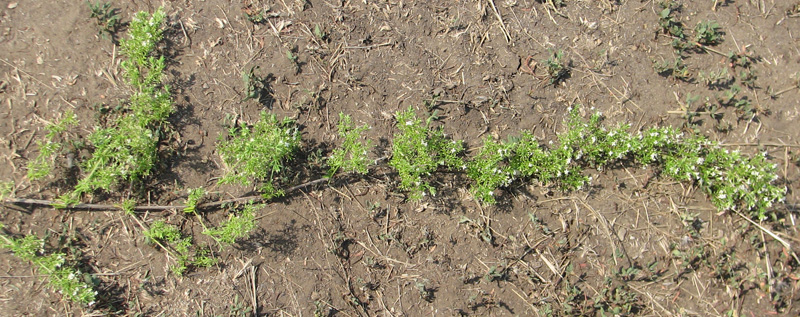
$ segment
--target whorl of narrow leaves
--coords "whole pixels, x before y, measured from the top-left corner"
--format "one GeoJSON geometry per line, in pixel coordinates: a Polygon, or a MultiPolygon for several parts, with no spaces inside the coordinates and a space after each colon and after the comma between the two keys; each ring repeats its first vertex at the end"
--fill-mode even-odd
{"type": "Polygon", "coordinates": [[[294,154],[299,147],[300,135],[293,121],[289,117],[280,122],[275,115],[261,112],[261,119],[251,126],[242,126],[230,128],[228,139],[220,140],[217,144],[218,150],[226,166],[226,173],[218,182],[223,184],[232,183],[247,185],[259,182],[259,188],[265,196],[273,197],[282,195],[282,191],[274,186],[274,177],[283,169],[286,162],[293,158],[294,154]]]}
{"type": "Polygon", "coordinates": [[[409,197],[413,200],[420,200],[426,193],[435,194],[435,189],[424,179],[441,166],[445,166],[452,169],[459,168],[467,168],[459,156],[463,150],[462,142],[448,140],[441,129],[431,129],[427,121],[424,125],[410,106],[406,111],[396,112],[397,128],[399,132],[394,136],[392,157],[389,164],[398,171],[400,179],[400,188],[409,192],[409,197]]]}
{"type": "Polygon", "coordinates": [[[368,151],[371,146],[370,140],[362,141],[361,138],[363,132],[369,129],[367,125],[355,127],[350,116],[340,113],[340,119],[337,125],[339,136],[344,139],[341,147],[335,149],[328,161],[330,168],[328,175],[332,176],[340,169],[346,172],[355,172],[363,175],[367,173],[369,164],[368,151]]]}

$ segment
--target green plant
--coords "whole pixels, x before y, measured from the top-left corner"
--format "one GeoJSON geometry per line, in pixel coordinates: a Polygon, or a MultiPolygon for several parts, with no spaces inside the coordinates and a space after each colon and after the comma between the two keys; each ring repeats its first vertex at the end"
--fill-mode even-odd
{"type": "Polygon", "coordinates": [[[598,310],[600,316],[604,316],[608,313],[614,316],[624,316],[634,314],[640,310],[642,306],[641,302],[637,295],[631,292],[626,285],[615,285],[609,276],[605,280],[604,286],[593,299],[593,308],[598,310]]]}
{"type": "Polygon", "coordinates": [[[45,128],[48,132],[45,136],[43,140],[37,140],[36,143],[39,149],[39,152],[36,158],[28,162],[27,167],[28,168],[27,177],[31,180],[39,180],[51,174],[54,167],[56,156],[62,151],[63,144],[55,139],[58,137],[64,138],[62,135],[66,130],[77,125],[77,118],[72,110],[67,110],[61,119],[52,123],[47,124],[45,128]]]}
{"type": "Polygon", "coordinates": [[[326,41],[328,37],[328,35],[319,24],[316,24],[313,30],[313,33],[317,40],[322,41],[326,41]]]}
{"type": "Polygon", "coordinates": [[[295,48],[286,51],[286,56],[289,61],[295,66],[295,73],[299,73],[301,68],[301,65],[298,59],[297,50],[296,46],[295,48]]]}
{"type": "Polygon", "coordinates": [[[752,69],[748,69],[747,71],[743,70],[739,72],[739,80],[746,86],[752,89],[756,87],[756,83],[755,83],[758,77],[756,71],[752,69]]]}
{"type": "Polygon", "coordinates": [[[300,135],[293,121],[287,117],[279,122],[276,116],[262,111],[259,120],[250,127],[246,126],[231,127],[227,138],[218,141],[217,146],[226,168],[226,173],[218,182],[222,184],[236,183],[244,185],[251,185],[254,181],[259,183],[258,188],[266,198],[281,196],[284,192],[273,185],[276,174],[284,170],[284,163],[291,159],[299,147],[300,135]]]}
{"type": "Polygon", "coordinates": [[[729,73],[727,68],[723,68],[715,71],[704,72],[704,71],[699,72],[699,77],[702,82],[709,87],[721,87],[726,86],[732,83],[734,79],[732,75],[729,73]]]}
{"type": "Polygon", "coordinates": [[[257,24],[266,22],[268,17],[268,7],[261,3],[262,0],[243,0],[242,3],[242,10],[246,19],[251,22],[257,24]]]}
{"type": "Polygon", "coordinates": [[[728,90],[724,91],[722,96],[717,97],[717,101],[721,104],[719,105],[728,106],[729,106],[735,103],[737,95],[741,91],[741,87],[737,85],[732,85],[728,90]]]}
{"type": "Polygon", "coordinates": [[[584,167],[593,167],[599,170],[613,163],[631,159],[643,165],[658,164],[662,174],[676,180],[696,183],[710,198],[713,204],[720,210],[740,210],[748,212],[753,218],[763,219],[768,216],[767,211],[773,204],[784,199],[786,188],[773,184],[777,180],[776,165],[769,163],[763,153],[747,159],[737,151],[729,151],[703,136],[695,135],[685,138],[672,127],[651,128],[635,135],[628,133],[629,126],[623,124],[611,129],[602,126],[600,113],[593,113],[587,121],[582,120],[576,107],[570,110],[565,132],[558,135],[559,144],[552,144],[550,149],[542,148],[531,134],[526,132],[508,144],[500,144],[488,138],[478,156],[471,162],[468,173],[477,183],[472,187],[476,197],[487,203],[493,202],[491,193],[495,188],[508,186],[515,176],[521,179],[534,178],[545,184],[556,181],[566,190],[577,189],[591,179],[581,173],[584,167]],[[508,168],[502,166],[503,162],[508,162],[508,168]]]}
{"type": "Polygon", "coordinates": [[[659,13],[659,25],[664,33],[668,34],[675,37],[682,39],[685,37],[684,33],[683,24],[677,19],[672,15],[679,7],[673,3],[675,2],[670,1],[669,3],[661,3],[662,9],[659,13]]]}
{"type": "Polygon", "coordinates": [[[263,204],[258,205],[246,204],[237,215],[231,214],[227,220],[222,223],[219,227],[203,231],[203,234],[207,235],[212,238],[220,244],[229,245],[235,243],[236,239],[247,237],[257,225],[255,218],[255,212],[260,209],[264,208],[263,204]]]}
{"type": "Polygon", "coordinates": [[[13,196],[15,185],[14,187],[14,182],[10,181],[0,181],[0,201],[3,201],[8,198],[12,196],[13,196]]]}
{"type": "Polygon", "coordinates": [[[748,51],[746,46],[739,52],[730,51],[727,55],[728,60],[731,67],[736,67],[749,68],[750,65],[756,61],[756,58],[752,57],[748,51]]]}
{"type": "Polygon", "coordinates": [[[496,202],[494,192],[496,188],[509,186],[513,179],[516,173],[506,162],[511,153],[511,145],[506,143],[497,142],[490,136],[484,139],[484,145],[479,152],[467,165],[467,175],[475,182],[471,188],[471,192],[476,198],[485,203],[492,204],[496,202]]]}
{"type": "Polygon", "coordinates": [[[664,61],[658,62],[654,62],[653,66],[656,71],[660,75],[664,76],[668,76],[677,79],[687,81],[691,78],[688,67],[684,63],[682,58],[678,56],[671,62],[664,61]]]}
{"type": "Polygon", "coordinates": [[[245,101],[249,99],[253,99],[257,101],[261,102],[268,98],[270,92],[266,77],[262,77],[255,74],[255,70],[259,69],[259,66],[252,66],[248,72],[242,71],[242,77],[245,87],[245,98],[241,101],[245,101]]]}
{"type": "Polygon", "coordinates": [[[536,179],[544,185],[554,182],[561,182],[562,188],[567,189],[579,188],[589,179],[581,175],[580,171],[573,163],[572,158],[573,152],[571,147],[567,146],[554,146],[550,149],[542,148],[534,136],[527,131],[523,131],[522,135],[517,139],[513,148],[514,153],[510,160],[510,164],[513,170],[518,172],[519,176],[528,179],[536,179]]]}
{"type": "Polygon", "coordinates": [[[361,141],[362,133],[370,128],[366,125],[355,127],[350,116],[340,113],[339,115],[340,119],[337,126],[339,134],[344,140],[340,148],[335,149],[328,161],[330,168],[327,176],[332,177],[337,171],[341,169],[347,172],[355,172],[361,174],[366,174],[368,170],[369,160],[367,154],[371,146],[370,140],[365,141],[361,141]]]}
{"type": "Polygon", "coordinates": [[[186,207],[182,210],[186,213],[197,213],[197,206],[199,202],[205,195],[207,193],[205,189],[201,187],[197,188],[189,189],[187,198],[185,203],[186,207]]]}
{"type": "Polygon", "coordinates": [[[185,238],[178,228],[172,225],[166,223],[162,220],[158,220],[150,225],[149,229],[143,231],[143,234],[148,242],[159,246],[170,254],[175,258],[176,264],[170,268],[174,274],[179,276],[185,273],[191,263],[191,255],[190,248],[192,245],[192,238],[188,236],[185,238]]]}
{"type": "MultiPolygon", "coordinates": [[[[0,247],[9,249],[18,257],[22,260],[32,262],[39,272],[44,274],[49,286],[61,293],[65,299],[88,306],[93,306],[98,292],[93,289],[94,283],[91,275],[83,273],[79,270],[67,264],[65,254],[59,253],[44,254],[45,241],[33,235],[28,235],[21,238],[14,238],[0,232],[0,247]]],[[[0,230],[3,230],[3,225],[0,223],[0,230]]]]}
{"type": "Polygon", "coordinates": [[[87,1],[87,5],[89,6],[91,13],[91,18],[96,18],[96,24],[99,29],[98,34],[114,36],[120,24],[120,17],[116,8],[112,8],[110,2],[91,2],[87,1]]]}
{"type": "Polygon", "coordinates": [[[712,19],[708,21],[698,22],[694,30],[695,36],[694,41],[700,44],[713,46],[718,44],[722,42],[722,35],[720,31],[720,27],[718,23],[712,19]]]}
{"type": "Polygon", "coordinates": [[[542,61],[546,68],[547,75],[550,84],[556,84],[567,77],[569,75],[570,69],[569,62],[565,60],[563,51],[554,52],[548,59],[542,61]]]}
{"type": "Polygon", "coordinates": [[[392,157],[389,164],[398,171],[401,182],[399,188],[409,192],[409,197],[413,200],[419,200],[428,193],[435,195],[435,189],[423,178],[429,176],[441,166],[445,166],[452,169],[458,168],[466,169],[466,165],[459,156],[463,150],[462,142],[449,140],[444,136],[443,129],[430,129],[430,119],[424,124],[416,115],[410,106],[406,111],[396,112],[398,134],[393,138],[392,157]]]}
{"type": "Polygon", "coordinates": [[[136,205],[136,200],[132,199],[124,199],[120,204],[121,209],[123,210],[125,214],[130,215],[134,215],[134,209],[136,205]]]}
{"type": "Polygon", "coordinates": [[[129,58],[120,63],[128,83],[134,90],[130,98],[129,112],[117,118],[110,127],[96,129],[88,138],[94,149],[92,157],[82,165],[86,174],[78,183],[72,193],[61,197],[65,204],[76,202],[81,195],[99,189],[108,190],[120,180],[134,182],[149,174],[156,163],[158,143],[162,135],[167,118],[172,112],[172,102],[169,88],[161,83],[165,66],[164,56],[154,57],[157,44],[162,38],[162,22],[166,16],[161,7],[151,15],[146,12],[140,12],[135,15],[129,26],[129,39],[121,39],[120,46],[121,52],[129,58]]]}

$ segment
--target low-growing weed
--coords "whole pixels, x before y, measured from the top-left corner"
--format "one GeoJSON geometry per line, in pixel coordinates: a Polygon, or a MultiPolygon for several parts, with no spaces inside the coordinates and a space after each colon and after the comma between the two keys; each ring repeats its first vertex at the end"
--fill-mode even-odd
{"type": "Polygon", "coordinates": [[[253,99],[259,102],[264,102],[270,95],[270,91],[267,77],[263,77],[255,74],[255,71],[260,68],[257,66],[252,66],[248,72],[242,71],[242,79],[245,86],[245,98],[241,101],[245,101],[249,99],[253,99]]]}
{"type": "Polygon", "coordinates": [[[219,227],[206,230],[202,233],[212,238],[221,245],[230,245],[240,238],[248,237],[257,224],[256,225],[255,215],[256,211],[262,209],[264,205],[247,204],[240,209],[237,214],[231,214],[227,220],[222,223],[219,227]]]}
{"type": "Polygon", "coordinates": [[[142,231],[148,243],[152,243],[157,245],[163,249],[175,258],[176,264],[169,268],[176,275],[181,276],[186,272],[190,265],[195,264],[193,260],[198,260],[197,264],[206,265],[208,262],[207,256],[201,254],[195,259],[194,255],[191,251],[192,243],[192,238],[189,236],[184,236],[178,228],[163,221],[159,220],[151,224],[149,229],[142,231]]]}
{"type": "Polygon", "coordinates": [[[492,137],[487,137],[484,141],[483,146],[479,152],[467,165],[467,174],[474,182],[471,189],[472,194],[478,199],[486,203],[493,204],[496,202],[494,192],[496,188],[505,187],[509,186],[513,179],[515,173],[507,163],[507,159],[510,155],[511,150],[509,144],[495,141],[492,137]]]}
{"type": "Polygon", "coordinates": [[[703,83],[710,88],[718,88],[725,87],[731,84],[734,80],[733,76],[729,73],[727,68],[723,68],[715,71],[711,71],[707,72],[701,71],[698,76],[703,83]]]}
{"type": "Polygon", "coordinates": [[[417,116],[410,106],[406,111],[396,112],[398,134],[394,136],[392,157],[389,164],[397,170],[401,181],[399,188],[409,192],[409,197],[413,200],[419,200],[428,193],[435,195],[435,189],[423,179],[442,166],[452,169],[467,169],[459,155],[463,152],[463,144],[459,141],[451,141],[446,138],[442,129],[430,129],[430,120],[424,123],[417,116]]]}
{"type": "Polygon", "coordinates": [[[559,135],[559,144],[552,144],[549,149],[542,148],[528,131],[508,144],[501,144],[489,139],[485,143],[484,147],[469,165],[468,174],[476,181],[472,192],[483,202],[490,203],[494,201],[491,194],[495,188],[506,187],[514,180],[511,176],[519,175],[519,179],[538,179],[541,183],[558,182],[567,190],[579,188],[591,179],[581,173],[584,167],[592,167],[599,170],[608,165],[629,160],[645,165],[655,165],[662,170],[661,174],[679,181],[696,183],[710,198],[712,203],[720,210],[740,210],[748,212],[753,218],[764,219],[769,216],[766,211],[775,203],[784,200],[786,188],[774,184],[777,179],[776,165],[768,162],[764,153],[748,158],[737,151],[730,151],[701,135],[684,137],[673,128],[651,128],[635,135],[628,132],[629,126],[622,125],[609,129],[601,125],[601,113],[593,113],[587,121],[582,120],[576,107],[569,112],[569,118],[565,121],[566,131],[559,135]],[[509,164],[507,168],[500,164],[506,160],[509,164]]]}
{"type": "Polygon", "coordinates": [[[284,170],[284,164],[293,157],[300,144],[300,134],[292,119],[285,118],[280,122],[275,115],[262,111],[259,120],[251,126],[239,126],[230,128],[227,138],[218,141],[217,146],[226,168],[226,173],[218,182],[222,184],[235,183],[245,185],[250,185],[257,181],[259,190],[266,199],[283,195],[283,191],[273,185],[277,174],[284,170]]]}
{"type": "Polygon", "coordinates": [[[328,35],[319,24],[316,24],[313,30],[313,33],[316,39],[320,41],[327,41],[328,37],[328,35]]]}
{"type": "Polygon", "coordinates": [[[188,191],[188,196],[185,203],[186,207],[183,209],[184,213],[193,214],[197,212],[197,206],[202,198],[207,194],[206,190],[201,187],[197,188],[193,188],[188,191]]]}
{"type": "MultiPolygon", "coordinates": [[[[94,283],[91,275],[83,273],[79,270],[67,264],[65,254],[59,253],[44,254],[45,240],[32,235],[28,235],[21,238],[15,238],[8,236],[4,233],[0,233],[0,247],[9,249],[18,257],[23,260],[33,263],[36,268],[40,273],[44,274],[49,286],[59,292],[66,299],[87,306],[93,306],[98,292],[94,290],[94,283]]],[[[0,230],[3,230],[3,225],[0,223],[0,230]]]]}
{"type": "Polygon", "coordinates": [[[707,21],[698,22],[694,30],[695,35],[694,40],[696,42],[703,45],[709,45],[711,46],[716,45],[722,42],[722,36],[719,25],[716,21],[711,20],[707,21]]]}
{"type": "Polygon", "coordinates": [[[662,61],[661,62],[655,61],[653,65],[654,68],[658,74],[667,77],[671,77],[679,80],[688,81],[692,78],[688,68],[684,63],[682,58],[678,55],[672,62],[662,61]]]}
{"type": "Polygon", "coordinates": [[[362,133],[370,128],[366,125],[355,127],[350,116],[340,113],[339,115],[340,119],[337,125],[339,136],[344,139],[341,147],[334,150],[328,161],[330,168],[327,176],[332,177],[337,171],[342,170],[346,172],[355,172],[363,175],[367,173],[369,164],[370,163],[367,155],[368,151],[371,147],[371,140],[361,141],[362,133]]]}
{"type": "Polygon", "coordinates": [[[592,300],[594,302],[593,307],[602,317],[608,314],[615,316],[622,316],[633,315],[640,311],[643,306],[639,297],[630,290],[625,284],[619,285],[615,285],[612,278],[607,277],[603,287],[592,300]]]}
{"type": "Polygon", "coordinates": [[[675,4],[672,0],[667,2],[662,2],[661,5],[662,9],[659,13],[659,25],[664,33],[668,34],[675,37],[683,39],[685,37],[684,33],[683,24],[672,14],[679,9],[679,5],[675,4]]]}
{"type": "Polygon", "coordinates": [[[77,125],[77,118],[72,110],[67,110],[61,119],[52,123],[47,124],[45,128],[49,132],[45,135],[44,140],[37,140],[36,143],[39,149],[39,152],[36,158],[28,162],[27,167],[28,168],[27,177],[31,180],[40,180],[51,174],[55,164],[56,158],[61,151],[64,145],[62,141],[66,139],[63,135],[69,128],[77,125]]]}
{"type": "Polygon", "coordinates": [[[13,196],[15,185],[14,187],[14,182],[10,181],[0,181],[0,201],[4,201],[4,200],[13,196]]]}
{"type": "Polygon", "coordinates": [[[251,22],[257,24],[266,22],[268,17],[267,13],[268,11],[267,6],[261,3],[263,0],[243,0],[242,3],[242,10],[246,19],[251,22]]]}
{"type": "Polygon", "coordinates": [[[107,2],[102,3],[100,2],[91,2],[87,1],[87,5],[89,6],[91,13],[91,18],[95,18],[98,29],[98,34],[105,36],[107,35],[113,37],[120,25],[120,17],[117,9],[111,7],[111,3],[107,2]]]}
{"type": "Polygon", "coordinates": [[[570,71],[569,61],[565,60],[563,51],[553,52],[549,58],[541,62],[546,68],[547,76],[549,79],[549,83],[554,85],[557,84],[568,76],[570,71]]]}
{"type": "Polygon", "coordinates": [[[164,56],[156,57],[156,46],[163,36],[162,24],[166,15],[161,7],[151,15],[146,12],[140,12],[135,15],[129,26],[129,38],[120,40],[120,50],[129,58],[120,63],[128,83],[134,89],[130,99],[129,111],[116,119],[110,127],[98,128],[87,138],[95,149],[91,157],[81,165],[86,175],[79,180],[73,192],[60,198],[65,205],[77,202],[82,194],[102,189],[107,191],[121,180],[134,182],[149,174],[157,161],[157,148],[165,127],[167,117],[172,113],[172,102],[169,88],[161,83],[165,66],[164,56]]]}

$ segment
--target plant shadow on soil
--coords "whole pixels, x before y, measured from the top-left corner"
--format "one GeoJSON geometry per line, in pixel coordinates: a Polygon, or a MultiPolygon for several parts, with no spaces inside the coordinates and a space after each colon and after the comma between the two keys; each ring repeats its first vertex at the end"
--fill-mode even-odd
{"type": "Polygon", "coordinates": [[[253,233],[246,239],[239,241],[235,246],[236,249],[248,252],[256,252],[263,247],[268,249],[277,255],[286,256],[291,255],[298,247],[298,232],[310,231],[311,225],[305,225],[299,226],[296,220],[292,219],[289,223],[284,224],[282,228],[276,231],[267,232],[265,228],[260,228],[253,233]]]}

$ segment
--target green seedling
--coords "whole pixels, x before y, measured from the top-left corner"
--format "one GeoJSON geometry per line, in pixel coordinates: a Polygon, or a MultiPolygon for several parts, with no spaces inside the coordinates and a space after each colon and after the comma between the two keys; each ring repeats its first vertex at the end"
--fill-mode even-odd
{"type": "Polygon", "coordinates": [[[251,22],[256,24],[265,23],[268,17],[268,7],[261,3],[263,0],[244,0],[242,4],[242,10],[244,15],[247,20],[251,22]]]}
{"type": "Polygon", "coordinates": [[[596,311],[596,315],[605,316],[608,314],[614,316],[622,316],[633,315],[640,310],[643,306],[640,299],[635,293],[631,292],[626,285],[614,285],[613,280],[608,276],[605,281],[604,286],[595,296],[592,300],[594,302],[593,307],[596,311]]]}
{"type": "Polygon", "coordinates": [[[10,181],[0,181],[0,201],[4,201],[4,200],[13,196],[15,185],[14,187],[14,182],[10,181]]]}
{"type": "Polygon", "coordinates": [[[720,105],[725,106],[730,106],[734,104],[736,100],[736,98],[741,89],[742,88],[737,85],[733,85],[727,90],[723,92],[722,96],[717,96],[717,100],[720,105]]]}
{"type": "MultiPolygon", "coordinates": [[[[59,292],[66,299],[90,307],[94,305],[96,299],[97,293],[94,289],[94,281],[91,275],[83,273],[79,270],[67,264],[65,254],[59,253],[44,254],[45,241],[35,236],[31,235],[20,238],[14,238],[0,232],[0,247],[9,249],[18,257],[23,260],[31,262],[41,274],[45,275],[44,279],[46,280],[49,286],[59,292]]],[[[3,230],[3,225],[0,223],[0,230],[3,230]]]]}
{"type": "Polygon", "coordinates": [[[715,88],[724,87],[730,85],[734,80],[733,76],[729,73],[727,68],[723,68],[715,71],[711,71],[707,72],[701,71],[698,75],[699,79],[707,86],[711,88],[715,88]]]}
{"type": "Polygon", "coordinates": [[[394,136],[392,157],[389,164],[397,170],[401,181],[399,188],[409,192],[409,197],[413,200],[419,200],[428,193],[435,195],[436,190],[424,180],[442,165],[451,169],[467,169],[459,155],[463,152],[462,142],[449,140],[445,137],[443,129],[430,129],[430,119],[425,123],[418,119],[411,106],[406,111],[402,111],[395,114],[397,122],[396,128],[400,131],[394,136]]]}
{"type": "Polygon", "coordinates": [[[722,42],[722,35],[720,31],[720,27],[718,23],[712,19],[708,21],[698,22],[694,30],[695,36],[694,41],[700,44],[705,45],[713,46],[718,44],[722,42]]]}
{"type": "Polygon", "coordinates": [[[740,52],[736,52],[732,51],[727,54],[727,56],[729,63],[732,68],[737,67],[747,68],[757,60],[749,54],[746,46],[740,52]]]}
{"type": "Polygon", "coordinates": [[[436,289],[427,286],[428,281],[424,281],[422,282],[417,282],[416,281],[415,286],[420,296],[420,298],[424,300],[429,303],[433,302],[435,298],[435,293],[436,289]]]}
{"type": "Polygon", "coordinates": [[[677,6],[672,4],[671,0],[669,4],[662,4],[663,9],[659,13],[659,25],[664,33],[681,39],[685,38],[684,32],[683,25],[673,14],[676,10],[677,6]]]}
{"type": "Polygon", "coordinates": [[[201,187],[195,188],[189,190],[185,205],[187,206],[182,210],[188,214],[195,214],[197,211],[197,207],[200,201],[207,193],[205,189],[201,187]]]}
{"type": "Polygon", "coordinates": [[[132,199],[123,199],[119,206],[123,211],[126,214],[132,216],[134,215],[135,211],[134,209],[136,205],[136,200],[132,199]]]}
{"type": "Polygon", "coordinates": [[[296,52],[296,48],[289,50],[286,51],[286,56],[289,61],[295,66],[295,73],[299,73],[301,68],[301,65],[298,59],[297,53],[296,52]]]}
{"type": "Polygon", "coordinates": [[[227,220],[222,223],[219,227],[205,230],[202,233],[209,236],[222,246],[234,244],[237,239],[248,237],[252,231],[256,228],[257,224],[255,218],[256,211],[264,208],[263,204],[257,205],[247,204],[236,214],[231,214],[227,220]]]}
{"type": "Polygon", "coordinates": [[[340,148],[335,149],[328,161],[330,168],[327,176],[332,177],[337,171],[342,170],[346,172],[355,172],[363,175],[367,173],[370,162],[367,155],[368,151],[371,147],[371,140],[362,141],[362,133],[370,128],[366,125],[355,127],[350,116],[340,113],[339,115],[340,119],[337,127],[339,135],[344,140],[340,148]]]}
{"type": "Polygon", "coordinates": [[[550,84],[557,84],[564,79],[569,75],[570,69],[569,62],[565,60],[563,51],[559,51],[554,53],[547,59],[542,61],[542,63],[545,67],[547,72],[547,76],[550,84]]]}
{"type": "Polygon", "coordinates": [[[192,255],[190,251],[192,244],[192,239],[183,235],[178,228],[163,221],[159,220],[151,224],[150,228],[142,232],[148,243],[152,243],[157,245],[163,249],[175,258],[176,264],[170,267],[171,271],[176,275],[180,276],[187,271],[188,266],[192,264],[190,258],[192,255]]]}
{"type": "Polygon", "coordinates": [[[105,36],[108,35],[113,37],[120,25],[120,17],[116,8],[112,8],[110,3],[92,2],[87,1],[87,5],[89,6],[91,13],[91,18],[96,18],[96,24],[99,30],[98,34],[105,36]]]}
{"type": "Polygon", "coordinates": [[[318,24],[314,26],[313,33],[317,40],[322,41],[327,41],[328,37],[328,35],[319,24],[318,24]]]}
{"type": "Polygon", "coordinates": [[[260,102],[265,101],[270,95],[270,91],[267,77],[262,77],[255,74],[255,72],[260,66],[253,66],[246,72],[242,70],[242,79],[245,86],[245,98],[241,101],[245,101],[249,99],[253,99],[260,102]]]}
{"type": "Polygon", "coordinates": [[[28,168],[27,177],[31,180],[40,180],[51,174],[55,164],[56,158],[62,151],[63,145],[58,139],[65,139],[64,134],[68,129],[77,125],[77,118],[72,110],[67,110],[61,120],[49,124],[44,128],[49,132],[45,135],[44,140],[37,140],[36,143],[39,149],[39,152],[36,158],[28,162],[27,167],[28,168]]]}
{"type": "Polygon", "coordinates": [[[275,187],[274,182],[277,175],[285,169],[284,164],[292,159],[300,144],[300,134],[292,119],[286,118],[279,122],[275,115],[262,111],[259,120],[251,126],[238,126],[230,128],[228,137],[217,142],[218,150],[226,168],[226,174],[219,180],[219,184],[232,184],[250,185],[255,182],[264,197],[269,198],[281,196],[283,191],[275,187]]]}
{"type": "Polygon", "coordinates": [[[758,77],[757,74],[756,70],[750,69],[746,69],[748,70],[743,70],[739,72],[739,78],[740,82],[744,84],[747,87],[752,89],[756,87],[756,81],[758,77]]]}
{"type": "Polygon", "coordinates": [[[743,98],[736,101],[733,106],[736,110],[736,114],[738,115],[740,120],[748,120],[756,116],[758,113],[757,109],[754,108],[751,103],[747,98],[743,98]]]}
{"type": "Polygon", "coordinates": [[[671,77],[678,80],[689,81],[691,77],[688,67],[684,63],[682,58],[678,55],[671,63],[666,61],[654,62],[654,68],[658,74],[667,77],[671,77]]]}

